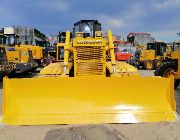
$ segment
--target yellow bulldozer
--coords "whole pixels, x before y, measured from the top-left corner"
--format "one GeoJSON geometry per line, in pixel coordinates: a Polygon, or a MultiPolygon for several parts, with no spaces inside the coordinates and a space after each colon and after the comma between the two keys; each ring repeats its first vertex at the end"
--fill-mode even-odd
{"type": "Polygon", "coordinates": [[[147,44],[147,48],[143,50],[139,49],[136,50],[135,54],[129,61],[130,64],[138,68],[142,67],[142,68],[146,70],[150,70],[158,68],[166,56],[167,46],[167,44],[163,42],[156,42],[152,43],[149,43],[147,44]]]}
{"type": "Polygon", "coordinates": [[[42,77],[15,79],[4,78],[3,88],[4,92],[2,112],[2,123],[13,125],[29,125],[52,124],[78,124],[101,123],[129,123],[148,122],[171,121],[176,121],[175,102],[173,84],[173,78],[151,77],[141,77],[136,68],[124,62],[119,62],[115,61],[114,46],[113,44],[112,33],[109,29],[108,34],[108,39],[106,40],[101,31],[96,28],[91,31],[92,27],[90,25],[99,23],[93,20],[84,20],[74,26],[83,25],[84,32],[83,30],[75,31],[72,40],[70,36],[70,32],[66,32],[64,47],[64,56],[63,61],[52,63],[41,70],[42,77]],[[110,61],[107,62],[106,55],[107,50],[110,55],[110,61]],[[93,24],[85,24],[90,22],[93,24]]]}
{"type": "Polygon", "coordinates": [[[154,73],[155,73],[155,76],[159,76],[166,77],[174,76],[175,82],[174,81],[174,86],[175,90],[179,85],[180,81],[180,41],[176,41],[178,42],[173,42],[172,45],[172,50],[171,52],[166,59],[161,65],[154,73]]]}

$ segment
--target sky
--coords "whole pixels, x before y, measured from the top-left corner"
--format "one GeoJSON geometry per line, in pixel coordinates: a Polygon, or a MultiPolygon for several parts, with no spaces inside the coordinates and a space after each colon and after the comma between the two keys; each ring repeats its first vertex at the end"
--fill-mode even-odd
{"type": "Polygon", "coordinates": [[[14,25],[18,25],[23,26],[32,27],[36,28],[47,35],[56,34],[60,31],[72,30],[73,24],[79,20],[84,19],[96,19],[102,23],[102,27],[105,32],[109,29],[112,29],[114,35],[119,35],[125,37],[131,32],[146,32],[151,34],[156,40],[169,42],[177,40],[180,40],[180,37],[175,33],[180,32],[180,0],[1,0],[0,5],[0,27],[5,27],[14,25]]]}

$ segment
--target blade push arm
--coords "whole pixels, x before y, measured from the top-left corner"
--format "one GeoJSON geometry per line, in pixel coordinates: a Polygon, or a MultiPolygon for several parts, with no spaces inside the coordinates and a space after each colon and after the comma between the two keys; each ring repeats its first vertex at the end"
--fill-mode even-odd
{"type": "Polygon", "coordinates": [[[66,38],[64,50],[64,74],[66,74],[66,69],[68,65],[69,56],[70,52],[70,33],[68,30],[66,33],[66,38]]]}
{"type": "Polygon", "coordinates": [[[114,47],[112,35],[112,31],[110,30],[108,30],[108,35],[109,45],[109,49],[111,61],[113,68],[113,72],[115,75],[116,71],[115,58],[114,47]]]}

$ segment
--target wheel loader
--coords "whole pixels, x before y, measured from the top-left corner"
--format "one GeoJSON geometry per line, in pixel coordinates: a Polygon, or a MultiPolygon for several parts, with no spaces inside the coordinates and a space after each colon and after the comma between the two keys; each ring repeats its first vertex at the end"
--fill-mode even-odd
{"type": "Polygon", "coordinates": [[[7,57],[8,62],[10,62],[14,64],[15,64],[16,67],[15,72],[16,73],[23,73],[33,71],[38,67],[38,65],[33,59],[32,55],[32,51],[30,49],[22,47],[7,47],[6,51],[7,57]]]}
{"type": "Polygon", "coordinates": [[[172,50],[171,52],[166,59],[156,71],[154,72],[155,76],[160,76],[165,77],[174,76],[175,82],[174,81],[174,86],[175,90],[179,85],[180,81],[180,68],[179,70],[180,64],[180,41],[176,41],[178,42],[173,42],[172,46],[172,50]]]}
{"type": "Polygon", "coordinates": [[[132,57],[129,61],[130,64],[137,67],[138,68],[142,67],[142,68],[146,70],[150,70],[158,68],[164,59],[164,57],[166,57],[165,53],[167,50],[167,44],[163,42],[155,42],[153,43],[149,43],[147,44],[147,48],[145,50],[141,50],[137,49],[137,51],[135,53],[134,57],[132,57]]]}
{"type": "Polygon", "coordinates": [[[96,31],[90,34],[86,32],[92,29],[90,25],[97,23],[91,20],[89,21],[93,24],[84,24],[84,21],[80,22],[86,30],[77,32],[75,34],[71,39],[69,30],[66,33],[64,48],[64,60],[56,63],[52,63],[46,67],[42,69],[40,77],[32,78],[12,79],[4,78],[3,88],[4,92],[2,112],[2,123],[12,125],[34,125],[57,124],[83,124],[106,123],[129,123],[148,122],[171,121],[175,121],[176,119],[175,105],[173,85],[173,78],[151,77],[141,77],[136,68],[124,62],[119,62],[115,61],[114,46],[113,44],[112,33],[109,29],[108,34],[108,39],[106,40],[101,31],[96,31]],[[110,55],[110,61],[107,61],[106,56],[107,50],[110,55]]]}
{"type": "Polygon", "coordinates": [[[6,49],[6,51],[7,59],[9,63],[13,63],[14,64],[16,68],[15,69],[15,73],[22,73],[26,72],[33,71],[37,68],[38,64],[38,63],[34,61],[36,60],[33,60],[32,50],[31,52],[30,48],[22,46],[19,44],[18,44],[17,40],[18,36],[13,34],[6,34],[7,38],[6,44],[8,45],[4,45],[6,49]]]}
{"type": "Polygon", "coordinates": [[[27,48],[32,51],[32,55],[33,59],[38,65],[38,66],[42,66],[42,60],[44,59],[43,52],[43,47],[31,45],[25,45],[22,44],[14,46],[17,48],[20,46],[22,48],[27,48]]]}

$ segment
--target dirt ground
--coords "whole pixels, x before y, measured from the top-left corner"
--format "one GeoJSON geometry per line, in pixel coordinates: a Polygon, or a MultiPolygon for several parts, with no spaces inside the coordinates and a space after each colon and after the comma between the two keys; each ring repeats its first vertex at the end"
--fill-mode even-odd
{"type": "MultiPolygon", "coordinates": [[[[109,124],[87,125],[57,125],[37,126],[13,126],[1,125],[0,123],[0,140],[56,140],[180,140],[180,121],[179,119],[175,122],[171,122],[151,123],[125,124],[109,124]]],[[[179,89],[175,91],[176,95],[177,109],[177,113],[180,113],[180,86],[179,89]]],[[[153,71],[140,71],[141,75],[145,76],[149,76],[153,75],[153,71]]],[[[2,95],[2,85],[1,83],[0,90],[0,109],[1,111],[2,95]]]]}

